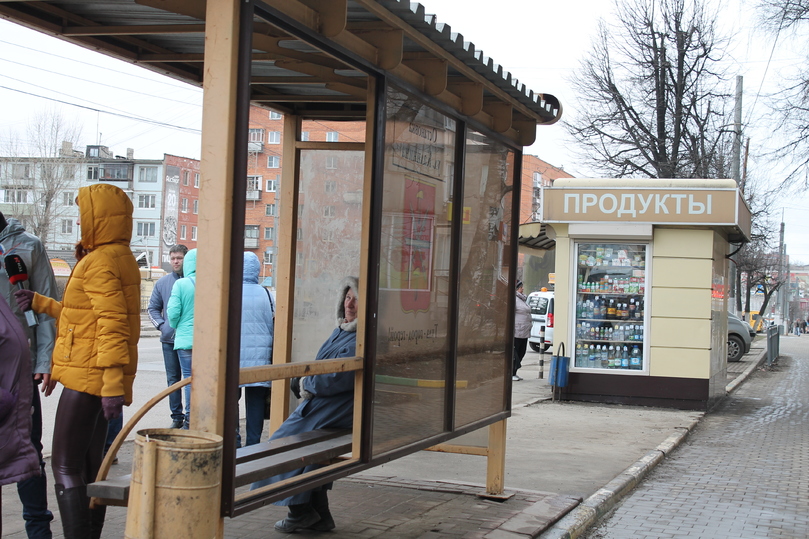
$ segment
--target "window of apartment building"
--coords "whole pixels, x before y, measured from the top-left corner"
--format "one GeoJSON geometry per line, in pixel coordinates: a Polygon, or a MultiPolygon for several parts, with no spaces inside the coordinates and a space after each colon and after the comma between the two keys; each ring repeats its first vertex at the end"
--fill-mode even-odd
{"type": "Polygon", "coordinates": [[[268,252],[264,252],[263,255],[263,260],[265,265],[272,265],[274,262],[274,253],[268,252]]]}
{"type": "Polygon", "coordinates": [[[275,204],[266,204],[265,209],[265,216],[275,216],[275,204]]]}
{"type": "Polygon", "coordinates": [[[266,182],[265,188],[267,192],[275,192],[277,189],[277,180],[271,180],[267,179],[266,182]]]}
{"type": "Polygon", "coordinates": [[[189,184],[189,172],[187,171],[183,171],[183,179],[182,181],[184,186],[188,186],[189,184]]]}
{"type": "Polygon", "coordinates": [[[199,212],[199,200],[193,200],[193,214],[198,214],[199,212]]]}
{"type": "Polygon", "coordinates": [[[337,156],[332,155],[330,156],[326,156],[326,169],[333,170],[337,169],[337,156]]]}
{"type": "Polygon", "coordinates": [[[196,241],[197,239],[197,226],[192,226],[191,229],[191,239],[192,241],[196,241]]]}
{"type": "Polygon", "coordinates": [[[155,222],[137,222],[137,236],[144,237],[155,237],[155,222]]]}
{"type": "Polygon", "coordinates": [[[139,182],[143,182],[156,183],[158,180],[158,167],[140,167],[139,172],[139,182]]]}
{"type": "Polygon", "coordinates": [[[328,193],[332,193],[336,192],[336,181],[331,180],[327,180],[326,182],[325,180],[325,192],[328,193]]]}
{"type": "Polygon", "coordinates": [[[12,179],[30,179],[31,166],[30,164],[12,164],[11,167],[12,179]]]}
{"type": "Polygon", "coordinates": [[[278,131],[272,131],[268,133],[267,143],[270,144],[280,144],[281,142],[281,133],[278,131]]]}
{"type": "Polygon", "coordinates": [[[265,240],[269,240],[271,241],[275,239],[274,228],[272,227],[265,226],[264,231],[264,238],[265,240]]]}
{"type": "Polygon", "coordinates": [[[186,198],[182,198],[181,201],[181,212],[186,213],[188,212],[188,199],[186,198]]]}
{"type": "Polygon", "coordinates": [[[99,148],[97,147],[93,147],[89,149],[89,157],[93,157],[95,158],[99,157],[99,148]]]}
{"type": "Polygon", "coordinates": [[[324,217],[334,217],[335,215],[335,206],[325,206],[324,209],[323,213],[324,217]]]}
{"type": "Polygon", "coordinates": [[[303,141],[309,141],[309,132],[301,132],[300,136],[300,140],[303,141]]]}
{"type": "Polygon", "coordinates": [[[62,204],[65,206],[72,206],[75,204],[75,200],[76,196],[74,192],[70,191],[66,191],[64,192],[63,193],[63,200],[62,204]]]}
{"type": "Polygon", "coordinates": [[[247,178],[247,184],[246,191],[261,191],[262,187],[262,176],[258,175],[248,175],[247,178]]]}
{"type": "Polygon", "coordinates": [[[268,161],[267,168],[280,168],[280,157],[276,156],[268,156],[268,161]]]}
{"type": "Polygon", "coordinates": [[[195,173],[194,182],[194,186],[195,188],[199,188],[200,184],[200,173],[195,173]]]}
{"type": "Polygon", "coordinates": [[[123,164],[123,165],[106,164],[101,168],[100,173],[101,178],[105,179],[120,180],[129,180],[131,171],[130,165],[123,164]]]}
{"type": "Polygon", "coordinates": [[[21,189],[6,189],[5,192],[4,203],[28,203],[28,191],[21,189]]]}
{"type": "Polygon", "coordinates": [[[274,120],[279,120],[282,118],[282,114],[277,112],[271,111],[269,113],[269,119],[274,120]]]}
{"type": "Polygon", "coordinates": [[[95,165],[91,165],[87,167],[87,180],[98,180],[99,176],[99,166],[95,165]]]}
{"type": "Polygon", "coordinates": [[[61,219],[61,233],[64,234],[72,234],[73,230],[73,219],[61,219]]]}
{"type": "Polygon", "coordinates": [[[542,180],[542,176],[540,172],[534,172],[533,175],[533,187],[537,188],[541,186],[542,180]]]}
{"type": "Polygon", "coordinates": [[[155,208],[156,202],[156,195],[138,195],[138,208],[155,208]]]}
{"type": "Polygon", "coordinates": [[[326,133],[326,142],[338,142],[339,138],[339,133],[335,131],[330,131],[326,133]]]}
{"type": "Polygon", "coordinates": [[[260,128],[249,128],[249,142],[259,142],[264,143],[264,129],[260,128]]]}
{"type": "Polygon", "coordinates": [[[259,239],[259,225],[245,225],[245,238],[255,239],[259,239]]]}
{"type": "Polygon", "coordinates": [[[302,241],[303,239],[303,231],[301,227],[297,228],[297,241],[302,241]]]}
{"type": "Polygon", "coordinates": [[[185,225],[181,225],[180,228],[180,239],[185,240],[187,237],[187,226],[185,225]]]}
{"type": "Polygon", "coordinates": [[[299,204],[298,207],[298,217],[299,219],[303,217],[304,208],[304,204],[299,204]]]}
{"type": "Polygon", "coordinates": [[[297,252],[296,255],[296,265],[302,266],[304,262],[304,256],[302,252],[297,252]]]}

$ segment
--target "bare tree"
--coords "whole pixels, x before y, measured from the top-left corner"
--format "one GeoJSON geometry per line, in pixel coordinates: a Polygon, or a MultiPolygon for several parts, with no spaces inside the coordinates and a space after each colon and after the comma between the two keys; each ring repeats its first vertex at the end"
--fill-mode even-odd
{"type": "Polygon", "coordinates": [[[729,123],[726,111],[730,96],[720,63],[728,40],[718,35],[715,22],[718,14],[708,12],[701,0],[616,0],[617,27],[611,27],[602,19],[592,50],[571,81],[582,104],[580,113],[566,124],[568,131],[582,148],[581,156],[602,173],[614,177],[638,176],[662,178],[728,177],[729,133],[722,127],[729,123]]]}
{"type": "MultiPolygon", "coordinates": [[[[772,132],[786,133],[787,138],[775,152],[777,158],[790,164],[790,168],[782,184],[784,188],[792,187],[809,188],[809,67],[807,67],[808,56],[803,62],[795,62],[792,73],[787,74],[780,88],[770,99],[770,105],[776,120],[776,125],[772,132]]],[[[805,42],[809,29],[809,0],[760,0],[760,11],[764,27],[771,32],[775,39],[786,40],[786,33],[791,33],[793,40],[799,43],[805,42]]]]}
{"type": "Polygon", "coordinates": [[[24,222],[28,231],[40,238],[46,246],[59,217],[65,214],[66,208],[72,205],[84,161],[83,153],[73,149],[79,144],[81,132],[80,123],[66,119],[58,110],[46,110],[36,115],[28,126],[26,140],[21,140],[17,134],[11,134],[3,153],[7,156],[0,158],[4,166],[0,168],[0,189],[5,191],[4,205],[11,215],[24,222]]]}

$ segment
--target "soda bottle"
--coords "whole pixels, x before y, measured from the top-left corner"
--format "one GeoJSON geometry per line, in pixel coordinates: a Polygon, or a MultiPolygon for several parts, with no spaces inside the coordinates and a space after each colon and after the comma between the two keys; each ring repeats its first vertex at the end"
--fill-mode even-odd
{"type": "Polygon", "coordinates": [[[641,370],[641,356],[639,347],[636,345],[634,345],[631,352],[630,361],[631,368],[637,370],[641,370]]]}
{"type": "Polygon", "coordinates": [[[611,298],[609,301],[609,304],[607,310],[607,314],[606,318],[610,320],[612,320],[616,318],[616,311],[615,300],[611,298]]]}

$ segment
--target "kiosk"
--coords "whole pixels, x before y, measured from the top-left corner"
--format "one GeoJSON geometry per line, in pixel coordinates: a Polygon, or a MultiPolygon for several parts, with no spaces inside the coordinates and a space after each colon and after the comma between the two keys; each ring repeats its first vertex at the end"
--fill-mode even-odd
{"type": "Polygon", "coordinates": [[[560,390],[564,399],[707,410],[725,394],[727,363],[727,298],[729,245],[750,241],[751,214],[733,180],[666,179],[561,179],[542,191],[542,220],[556,235],[556,342],[566,342],[571,361],[568,385],[560,390]]]}

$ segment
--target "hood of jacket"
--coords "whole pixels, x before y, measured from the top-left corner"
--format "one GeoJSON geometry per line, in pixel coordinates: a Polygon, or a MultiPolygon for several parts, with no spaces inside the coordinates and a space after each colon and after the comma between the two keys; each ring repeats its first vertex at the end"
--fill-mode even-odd
{"type": "Polygon", "coordinates": [[[81,243],[84,248],[90,250],[106,244],[130,244],[132,233],[132,217],[134,208],[131,201],[124,191],[116,186],[107,184],[96,184],[88,187],[80,188],[78,194],[78,202],[80,213],[81,243]]]}
{"type": "Polygon", "coordinates": [[[247,251],[249,252],[244,252],[243,265],[243,282],[245,283],[258,284],[260,269],[260,263],[258,257],[254,253],[247,251]]]}
{"type": "Polygon", "coordinates": [[[358,278],[356,277],[350,276],[343,279],[341,282],[338,295],[337,314],[337,327],[347,331],[356,331],[357,318],[351,322],[345,322],[345,310],[344,303],[346,295],[350,289],[353,291],[356,298],[359,300],[358,287],[358,278]]]}
{"type": "MultiPolygon", "coordinates": [[[[7,218],[7,224],[6,228],[0,231],[0,241],[12,235],[21,233],[26,231],[20,222],[20,221],[14,218],[7,218]]],[[[4,254],[1,251],[0,254],[4,254]]]]}
{"type": "Polygon", "coordinates": [[[196,267],[197,249],[195,248],[188,251],[184,258],[183,263],[183,269],[182,273],[184,277],[191,277],[195,276],[196,271],[196,267]]]}

